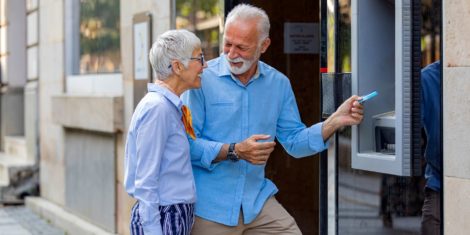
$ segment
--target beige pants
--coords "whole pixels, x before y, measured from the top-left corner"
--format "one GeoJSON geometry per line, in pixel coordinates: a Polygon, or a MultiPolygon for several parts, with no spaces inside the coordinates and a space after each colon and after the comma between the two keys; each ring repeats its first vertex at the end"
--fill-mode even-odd
{"type": "Polygon", "coordinates": [[[228,226],[207,220],[196,216],[195,222],[191,234],[194,235],[249,235],[278,234],[300,235],[302,234],[295,221],[293,218],[274,197],[270,197],[266,202],[262,210],[255,220],[249,224],[243,224],[243,215],[241,212],[240,214],[238,226],[228,226]]]}

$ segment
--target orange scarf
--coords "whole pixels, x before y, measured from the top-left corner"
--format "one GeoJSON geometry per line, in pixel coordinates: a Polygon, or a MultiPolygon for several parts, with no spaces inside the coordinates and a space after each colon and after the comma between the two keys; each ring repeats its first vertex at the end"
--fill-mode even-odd
{"type": "Polygon", "coordinates": [[[183,115],[182,114],[182,119],[185,129],[186,133],[193,139],[195,140],[196,138],[194,130],[192,126],[192,118],[191,113],[188,107],[184,105],[181,107],[183,115]]]}

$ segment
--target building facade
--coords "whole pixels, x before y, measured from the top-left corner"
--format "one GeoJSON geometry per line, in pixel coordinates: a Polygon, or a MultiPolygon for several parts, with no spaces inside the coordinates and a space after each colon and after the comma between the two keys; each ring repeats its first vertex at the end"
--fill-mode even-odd
{"type": "MultiPolygon", "coordinates": [[[[186,28],[195,32],[202,40],[207,59],[216,57],[219,53],[225,13],[239,2],[246,2],[262,7],[270,15],[272,44],[262,59],[288,76],[292,84],[303,121],[308,125],[320,121],[320,48],[307,49],[302,53],[293,53],[286,49],[286,28],[297,24],[303,27],[320,27],[320,2],[347,5],[347,1],[281,1],[183,0],[112,0],[102,1],[82,0],[0,0],[0,191],[3,200],[19,200],[22,196],[38,194],[26,200],[27,206],[70,234],[129,234],[128,228],[131,208],[135,201],[126,194],[123,185],[124,151],[127,129],[135,106],[146,91],[146,83],[151,81],[153,75],[146,59],[146,51],[157,36],[169,29],[186,28]],[[12,187],[12,176],[25,171],[30,185],[39,185],[39,192],[32,186],[18,194],[18,187],[12,187]]],[[[450,0],[442,2],[443,56],[444,204],[444,234],[461,234],[470,229],[465,219],[469,216],[470,204],[467,199],[470,192],[470,159],[465,156],[470,150],[466,140],[470,132],[470,102],[468,92],[470,88],[470,33],[465,29],[470,27],[470,4],[465,0],[450,0]]],[[[281,188],[277,198],[295,218],[304,234],[318,234],[320,230],[320,179],[321,167],[319,156],[295,160],[287,155],[282,148],[276,148],[267,167],[267,176],[281,188]]],[[[374,207],[371,221],[379,220],[379,208],[374,207]]],[[[320,46],[319,34],[312,41],[320,46]]],[[[365,224],[366,228],[386,225],[365,224]]],[[[415,221],[413,227],[419,226],[419,221],[415,221]]]]}

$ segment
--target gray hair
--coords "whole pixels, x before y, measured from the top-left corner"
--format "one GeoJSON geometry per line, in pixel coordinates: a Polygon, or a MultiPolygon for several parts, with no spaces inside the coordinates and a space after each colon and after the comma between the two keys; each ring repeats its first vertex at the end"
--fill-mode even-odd
{"type": "Polygon", "coordinates": [[[172,60],[178,60],[182,62],[185,67],[187,67],[190,59],[194,50],[201,47],[201,43],[200,39],[191,32],[184,30],[169,30],[158,37],[152,46],[149,53],[149,59],[152,66],[157,75],[157,79],[161,80],[165,80],[172,74],[172,70],[171,65],[172,60]]]}
{"type": "Polygon", "coordinates": [[[266,13],[263,9],[247,4],[239,4],[232,9],[229,13],[226,19],[225,28],[231,23],[237,20],[258,20],[258,29],[260,33],[259,38],[260,41],[265,39],[269,37],[270,24],[268,15],[266,13]]]}

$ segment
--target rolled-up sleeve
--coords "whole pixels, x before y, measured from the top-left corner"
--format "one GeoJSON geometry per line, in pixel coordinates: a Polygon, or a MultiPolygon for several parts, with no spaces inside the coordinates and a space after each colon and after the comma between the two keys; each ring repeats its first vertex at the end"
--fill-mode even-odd
{"type": "Polygon", "coordinates": [[[322,122],[315,124],[308,128],[309,144],[310,149],[315,152],[320,152],[324,150],[328,147],[328,141],[324,142],[322,134],[323,122],[322,122]]]}
{"type": "Polygon", "coordinates": [[[322,133],[322,127],[323,123],[318,123],[308,128],[301,122],[300,116],[292,89],[288,82],[284,91],[284,97],[282,106],[277,125],[276,136],[278,140],[289,154],[297,158],[303,157],[315,154],[322,151],[327,148],[328,143],[323,140],[322,133]]]}

